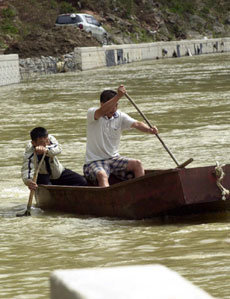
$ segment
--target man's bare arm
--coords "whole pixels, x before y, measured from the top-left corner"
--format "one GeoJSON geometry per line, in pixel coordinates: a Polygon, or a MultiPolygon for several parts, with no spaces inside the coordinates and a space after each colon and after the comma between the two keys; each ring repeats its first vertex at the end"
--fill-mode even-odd
{"type": "Polygon", "coordinates": [[[118,102],[124,95],[126,92],[126,90],[124,86],[122,84],[118,89],[117,95],[116,95],[111,99],[105,103],[101,105],[101,107],[95,111],[94,118],[95,120],[99,119],[99,118],[104,116],[109,112],[114,109],[118,102]]]}
{"type": "Polygon", "coordinates": [[[151,134],[158,134],[158,130],[156,126],[153,126],[151,129],[149,126],[142,122],[137,121],[133,123],[131,127],[143,132],[151,134]]]}

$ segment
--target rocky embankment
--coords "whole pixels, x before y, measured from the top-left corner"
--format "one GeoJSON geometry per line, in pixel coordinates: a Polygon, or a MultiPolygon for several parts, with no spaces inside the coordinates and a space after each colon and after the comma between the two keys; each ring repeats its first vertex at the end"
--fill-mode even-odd
{"type": "Polygon", "coordinates": [[[70,53],[66,54],[61,57],[47,56],[36,57],[30,58],[20,58],[19,61],[19,67],[20,71],[21,79],[26,80],[24,79],[29,79],[32,77],[37,77],[42,75],[53,74],[63,72],[69,72],[76,71],[77,69],[76,63],[74,55],[74,51],[70,53]]]}

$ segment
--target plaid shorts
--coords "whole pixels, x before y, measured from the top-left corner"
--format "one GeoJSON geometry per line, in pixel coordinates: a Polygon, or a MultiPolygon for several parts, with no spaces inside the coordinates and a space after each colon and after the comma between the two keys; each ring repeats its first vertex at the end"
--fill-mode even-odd
{"type": "Polygon", "coordinates": [[[83,167],[84,176],[89,180],[93,182],[97,182],[96,176],[99,171],[104,170],[105,170],[106,173],[108,177],[112,174],[113,174],[117,177],[122,179],[123,180],[129,179],[135,177],[126,170],[128,163],[130,159],[122,157],[118,156],[120,157],[116,157],[104,160],[100,160],[92,162],[88,164],[85,164],[83,167]]]}

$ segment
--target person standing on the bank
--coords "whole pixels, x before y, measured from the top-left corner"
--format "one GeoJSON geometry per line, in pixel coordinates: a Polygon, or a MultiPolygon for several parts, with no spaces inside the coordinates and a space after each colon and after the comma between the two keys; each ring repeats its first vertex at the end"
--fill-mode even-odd
{"type": "Polygon", "coordinates": [[[31,140],[27,146],[24,153],[23,164],[21,170],[21,174],[23,181],[28,187],[31,190],[35,190],[39,184],[51,185],[49,184],[58,185],[85,186],[86,186],[87,182],[85,178],[79,174],[69,169],[64,168],[56,156],[61,153],[61,147],[54,136],[50,135],[45,128],[41,127],[36,127],[30,132],[31,140]],[[41,166],[38,176],[37,182],[33,182],[33,178],[35,171],[35,165],[37,165],[41,159],[44,153],[46,154],[45,158],[41,166]]]}
{"type": "Polygon", "coordinates": [[[132,118],[127,114],[117,110],[119,100],[123,97],[126,92],[125,88],[122,84],[118,89],[118,93],[112,90],[104,90],[100,96],[100,108],[89,108],[87,115],[87,134],[86,157],[86,163],[83,168],[85,177],[94,183],[98,183],[99,186],[105,187],[109,186],[109,178],[110,174],[126,179],[127,172],[133,172],[135,177],[139,177],[145,174],[141,161],[120,156],[118,151],[121,135],[123,130],[135,128],[140,131],[152,134],[157,134],[159,130],[155,127],[151,128],[142,122],[140,122],[132,118]]]}

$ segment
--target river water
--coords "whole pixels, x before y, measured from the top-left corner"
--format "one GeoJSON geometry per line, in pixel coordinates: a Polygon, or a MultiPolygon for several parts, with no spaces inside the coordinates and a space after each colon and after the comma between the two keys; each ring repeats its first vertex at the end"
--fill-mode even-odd
{"type": "MultiPolygon", "coordinates": [[[[26,299],[49,298],[49,277],[52,270],[61,269],[146,264],[161,264],[167,266],[216,297],[225,299],[230,298],[230,222],[230,213],[213,214],[177,219],[169,219],[164,222],[157,220],[130,221],[47,213],[34,208],[32,217],[15,217],[17,212],[24,209],[28,200],[29,192],[20,179],[20,170],[24,148],[29,138],[29,131],[36,126],[44,126],[62,143],[63,151],[59,159],[65,166],[81,173],[84,159],[86,136],[85,120],[87,108],[97,106],[100,93],[104,88],[117,88],[119,84],[124,84],[129,94],[153,124],[157,125],[162,138],[180,163],[192,157],[194,161],[189,167],[212,165],[217,161],[221,163],[228,163],[230,159],[230,141],[229,118],[230,54],[222,54],[174,59],[156,60],[91,71],[55,75],[0,88],[0,212],[0,294],[1,298],[21,298],[26,299]]],[[[174,168],[174,163],[155,137],[133,131],[124,133],[121,143],[120,154],[141,159],[145,168],[174,168]]],[[[141,120],[134,107],[125,98],[120,101],[120,109],[141,120]]]]}

